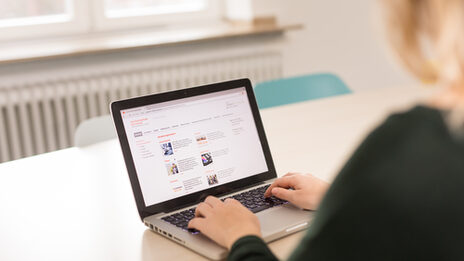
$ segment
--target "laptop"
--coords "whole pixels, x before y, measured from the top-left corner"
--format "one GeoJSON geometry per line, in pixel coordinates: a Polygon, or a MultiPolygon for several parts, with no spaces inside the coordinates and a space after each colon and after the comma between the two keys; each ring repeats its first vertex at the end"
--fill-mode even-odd
{"type": "Polygon", "coordinates": [[[265,199],[262,194],[277,176],[250,80],[246,78],[197,87],[116,101],[111,104],[111,110],[130,180],[139,214],[143,222],[149,229],[194,251],[210,259],[219,260],[227,257],[227,250],[206,237],[198,231],[187,228],[188,221],[194,217],[195,207],[209,195],[213,195],[223,199],[230,197],[235,198],[257,215],[260,221],[264,241],[269,242],[306,228],[312,218],[313,212],[300,209],[289,203],[274,197],[265,199]]]}

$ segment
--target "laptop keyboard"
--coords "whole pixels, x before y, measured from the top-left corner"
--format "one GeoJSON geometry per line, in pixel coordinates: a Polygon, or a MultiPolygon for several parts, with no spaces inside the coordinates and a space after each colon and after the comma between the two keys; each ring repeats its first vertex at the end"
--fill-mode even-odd
{"type": "MultiPolygon", "coordinates": [[[[228,198],[234,198],[240,202],[251,211],[255,213],[277,206],[288,203],[289,202],[273,197],[265,198],[264,193],[270,185],[265,185],[260,187],[237,194],[233,196],[222,199],[224,200],[228,198]]],[[[191,208],[162,218],[165,221],[171,224],[195,234],[199,233],[199,231],[192,229],[187,228],[189,221],[194,218],[195,214],[195,208],[191,208]]]]}

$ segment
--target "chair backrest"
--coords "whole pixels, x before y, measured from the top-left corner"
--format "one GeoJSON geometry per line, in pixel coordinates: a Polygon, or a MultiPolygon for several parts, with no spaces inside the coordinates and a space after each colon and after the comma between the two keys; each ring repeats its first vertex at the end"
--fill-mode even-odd
{"type": "Polygon", "coordinates": [[[254,89],[259,109],[262,109],[272,107],[299,102],[315,99],[323,98],[338,95],[351,93],[351,91],[343,81],[336,75],[329,73],[322,73],[320,74],[313,74],[288,78],[284,78],[261,83],[257,84],[254,89]]]}
{"type": "Polygon", "coordinates": [[[78,147],[88,146],[89,145],[111,139],[118,138],[110,115],[105,115],[103,116],[97,117],[86,120],[80,123],[75,132],[74,137],[74,145],[78,147]]]}

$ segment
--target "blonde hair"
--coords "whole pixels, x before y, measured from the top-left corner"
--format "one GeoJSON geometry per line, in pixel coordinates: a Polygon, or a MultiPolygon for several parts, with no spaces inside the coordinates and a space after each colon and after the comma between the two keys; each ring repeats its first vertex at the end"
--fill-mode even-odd
{"type": "Polygon", "coordinates": [[[416,76],[426,82],[439,83],[454,87],[464,88],[464,0],[383,0],[383,5],[386,12],[386,16],[388,35],[393,47],[406,67],[416,76]]]}

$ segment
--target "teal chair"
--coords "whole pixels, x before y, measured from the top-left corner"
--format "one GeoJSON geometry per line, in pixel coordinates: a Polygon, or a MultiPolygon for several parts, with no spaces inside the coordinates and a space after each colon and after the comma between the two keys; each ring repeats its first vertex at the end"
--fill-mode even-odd
{"type": "Polygon", "coordinates": [[[322,73],[320,74],[314,74],[274,80],[257,84],[254,89],[259,109],[263,109],[278,106],[310,100],[351,93],[351,91],[343,81],[336,75],[328,73],[322,73]]]}

